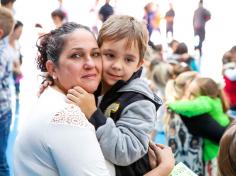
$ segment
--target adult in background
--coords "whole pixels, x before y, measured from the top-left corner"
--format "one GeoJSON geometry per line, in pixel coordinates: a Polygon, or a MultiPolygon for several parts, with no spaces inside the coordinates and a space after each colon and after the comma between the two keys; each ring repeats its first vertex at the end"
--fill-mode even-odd
{"type": "Polygon", "coordinates": [[[99,14],[99,17],[102,22],[105,22],[109,17],[110,16],[114,14],[114,10],[112,6],[108,3],[110,3],[110,0],[106,0],[105,4],[101,7],[98,14],[99,14]]]}
{"type": "Polygon", "coordinates": [[[13,11],[13,6],[16,0],[2,0],[0,1],[2,6],[9,9],[13,11]]]}
{"type": "Polygon", "coordinates": [[[205,25],[208,20],[210,20],[211,16],[210,12],[206,9],[203,6],[203,0],[200,0],[199,3],[198,7],[194,12],[193,20],[194,36],[198,38],[198,42],[195,46],[195,50],[199,50],[199,53],[201,57],[202,55],[202,44],[205,39],[205,25]]]}
{"type": "Polygon", "coordinates": [[[175,11],[174,11],[172,3],[170,3],[169,6],[170,7],[168,11],[167,11],[165,15],[166,23],[166,35],[169,43],[172,39],[173,37],[173,27],[174,23],[175,11]]]}

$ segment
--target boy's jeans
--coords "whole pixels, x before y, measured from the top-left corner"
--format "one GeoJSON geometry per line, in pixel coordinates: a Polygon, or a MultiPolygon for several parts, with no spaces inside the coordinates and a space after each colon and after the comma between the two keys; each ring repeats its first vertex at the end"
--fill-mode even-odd
{"type": "Polygon", "coordinates": [[[8,176],[10,175],[9,171],[9,167],[7,161],[6,152],[8,139],[10,128],[12,114],[11,110],[6,113],[0,116],[0,176],[8,176]]]}

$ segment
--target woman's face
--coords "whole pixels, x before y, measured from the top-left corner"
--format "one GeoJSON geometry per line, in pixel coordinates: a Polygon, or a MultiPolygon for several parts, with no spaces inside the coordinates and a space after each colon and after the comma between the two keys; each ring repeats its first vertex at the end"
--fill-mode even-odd
{"type": "Polygon", "coordinates": [[[94,37],[90,32],[83,29],[78,29],[73,32],[67,36],[64,48],[59,58],[58,66],[55,66],[54,75],[52,76],[56,77],[56,83],[60,89],[65,89],[62,91],[66,91],[71,88],[75,86],[80,86],[88,92],[92,93],[96,90],[101,79],[102,63],[100,51],[98,47],[97,43],[94,37]]]}

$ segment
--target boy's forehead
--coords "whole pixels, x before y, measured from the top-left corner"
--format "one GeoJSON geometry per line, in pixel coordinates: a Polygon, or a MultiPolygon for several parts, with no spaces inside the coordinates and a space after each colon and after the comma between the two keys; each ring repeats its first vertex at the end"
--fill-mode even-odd
{"type": "MultiPolygon", "coordinates": [[[[123,45],[124,49],[130,49],[134,47],[138,48],[136,47],[138,47],[138,43],[136,39],[130,39],[124,38],[122,39],[118,39],[118,40],[116,39],[104,40],[102,46],[107,43],[112,44],[116,44],[122,42],[124,46],[123,45]]],[[[107,45],[110,46],[112,45],[107,45]]]]}

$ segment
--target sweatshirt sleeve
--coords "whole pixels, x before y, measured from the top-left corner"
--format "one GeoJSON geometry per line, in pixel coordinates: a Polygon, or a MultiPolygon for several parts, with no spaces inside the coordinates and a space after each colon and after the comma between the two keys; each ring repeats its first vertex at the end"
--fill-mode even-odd
{"type": "Polygon", "coordinates": [[[149,136],[148,136],[154,127],[154,121],[156,117],[156,110],[155,105],[151,102],[147,100],[140,100],[129,105],[124,109],[119,120],[115,123],[111,118],[107,118],[105,125],[101,126],[97,129],[96,134],[100,144],[103,154],[106,159],[110,161],[114,164],[121,166],[126,166],[131,164],[139,159],[144,156],[147,152],[148,148],[149,136]]]}
{"type": "Polygon", "coordinates": [[[92,115],[89,121],[93,124],[96,130],[97,130],[97,128],[105,124],[107,119],[107,118],[98,107],[97,109],[92,115]]]}
{"type": "Polygon", "coordinates": [[[198,97],[193,100],[183,100],[170,103],[168,106],[170,109],[179,114],[183,115],[187,117],[190,117],[206,113],[208,113],[212,108],[210,104],[209,97],[205,96],[201,96],[199,97],[198,97]]]}

